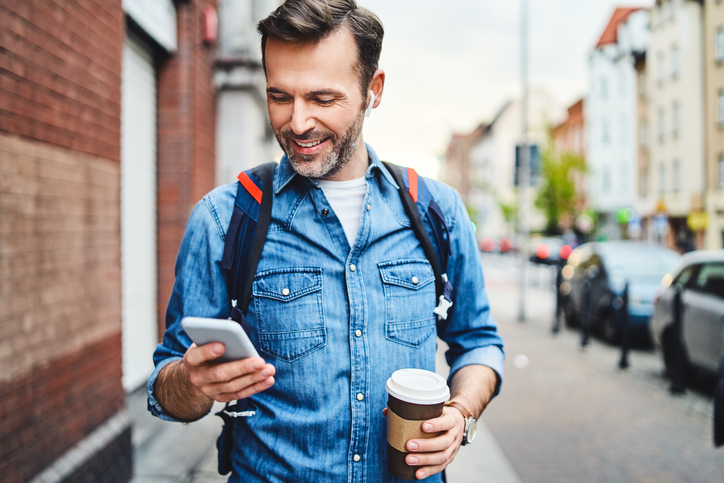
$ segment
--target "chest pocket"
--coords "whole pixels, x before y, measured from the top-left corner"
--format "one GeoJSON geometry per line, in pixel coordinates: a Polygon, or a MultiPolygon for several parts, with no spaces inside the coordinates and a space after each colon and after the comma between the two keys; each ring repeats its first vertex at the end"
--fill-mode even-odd
{"type": "Polygon", "coordinates": [[[407,259],[385,262],[380,262],[378,266],[382,280],[385,298],[386,310],[385,330],[387,339],[395,342],[413,347],[419,347],[436,332],[435,317],[433,312],[436,296],[433,271],[428,261],[424,259],[407,259]]]}
{"type": "Polygon", "coordinates": [[[260,349],[271,356],[284,361],[293,362],[326,345],[326,331],[324,320],[322,294],[322,268],[289,268],[271,270],[257,273],[252,290],[257,318],[258,334],[260,349]]]}

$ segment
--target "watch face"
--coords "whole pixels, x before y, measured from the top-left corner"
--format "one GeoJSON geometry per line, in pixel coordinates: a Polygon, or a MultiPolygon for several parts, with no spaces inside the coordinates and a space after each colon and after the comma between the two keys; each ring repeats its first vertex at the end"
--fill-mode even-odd
{"type": "Polygon", "coordinates": [[[467,444],[472,443],[475,438],[477,431],[477,420],[474,418],[470,418],[469,423],[469,424],[466,436],[467,444]]]}

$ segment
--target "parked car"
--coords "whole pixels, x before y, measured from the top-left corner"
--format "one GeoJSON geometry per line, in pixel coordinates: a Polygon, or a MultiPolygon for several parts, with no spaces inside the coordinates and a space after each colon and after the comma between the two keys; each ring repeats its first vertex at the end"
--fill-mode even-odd
{"type": "MultiPolygon", "coordinates": [[[[661,347],[667,371],[671,373],[675,336],[673,325],[673,299],[677,287],[681,287],[683,308],[682,327],[685,363],[688,370],[692,367],[702,368],[712,373],[716,373],[723,350],[724,324],[724,249],[713,251],[696,251],[685,254],[677,265],[663,281],[656,303],[651,328],[655,343],[661,347]]],[[[686,369],[685,374],[691,372],[686,369]]]]}
{"type": "Polygon", "coordinates": [[[535,237],[530,240],[527,246],[528,248],[529,259],[531,262],[552,265],[556,265],[566,261],[573,249],[572,245],[565,242],[562,238],[554,237],[535,237]]]}
{"type": "Polygon", "coordinates": [[[622,318],[617,310],[621,307],[619,299],[628,283],[628,319],[632,338],[644,341],[650,340],[649,320],[653,310],[653,299],[661,280],[676,264],[680,257],[678,253],[661,246],[628,241],[586,243],[574,250],[562,270],[563,281],[559,289],[563,295],[563,310],[567,326],[579,326],[587,315],[587,307],[591,310],[591,330],[597,332],[610,342],[617,342],[620,338],[622,327],[622,318]],[[590,303],[587,298],[590,286],[590,303]]]}

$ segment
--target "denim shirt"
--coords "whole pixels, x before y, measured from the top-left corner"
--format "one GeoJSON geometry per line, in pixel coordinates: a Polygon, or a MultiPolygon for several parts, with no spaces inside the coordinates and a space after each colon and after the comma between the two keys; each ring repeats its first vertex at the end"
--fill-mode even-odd
{"type": "MultiPolygon", "coordinates": [[[[433,313],[436,297],[433,271],[406,215],[394,180],[368,145],[370,165],[365,176],[368,187],[362,211],[360,227],[353,247],[317,182],[296,174],[285,156],[276,171],[271,222],[256,276],[247,316],[251,328],[249,336],[262,357],[277,368],[274,386],[247,399],[254,416],[235,419],[231,482],[282,481],[321,481],[378,482],[399,481],[387,472],[386,420],[382,412],[386,405],[385,381],[399,368],[419,368],[434,371],[437,335],[451,347],[446,354],[451,376],[464,365],[481,364],[493,368],[503,381],[503,344],[489,310],[479,254],[467,212],[457,192],[441,183],[425,179],[433,196],[445,215],[450,231],[452,254],[446,271],[456,291],[448,319],[437,324],[433,313]]],[[[176,281],[167,311],[165,336],[154,353],[155,370],[148,381],[149,411],[162,419],[173,420],[154,399],[153,386],[159,371],[167,364],[181,358],[192,342],[179,324],[184,316],[227,318],[231,310],[224,275],[219,267],[238,183],[215,188],[198,203],[188,222],[176,264],[176,281]]],[[[442,481],[438,473],[425,481],[442,481]]]]}

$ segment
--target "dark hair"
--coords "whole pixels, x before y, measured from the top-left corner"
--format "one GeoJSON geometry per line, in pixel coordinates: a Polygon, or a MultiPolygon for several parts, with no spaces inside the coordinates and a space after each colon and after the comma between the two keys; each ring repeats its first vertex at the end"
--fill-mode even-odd
{"type": "Polygon", "coordinates": [[[363,98],[366,98],[368,87],[378,66],[384,32],[383,25],[377,16],[367,9],[358,7],[355,0],[287,0],[266,18],[259,22],[257,29],[261,35],[262,63],[266,74],[265,49],[267,38],[272,37],[285,41],[301,43],[316,43],[343,27],[348,27],[353,35],[358,49],[357,73],[360,80],[363,98]]]}

